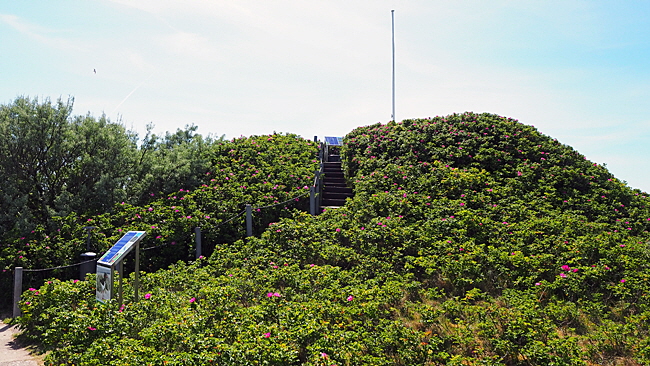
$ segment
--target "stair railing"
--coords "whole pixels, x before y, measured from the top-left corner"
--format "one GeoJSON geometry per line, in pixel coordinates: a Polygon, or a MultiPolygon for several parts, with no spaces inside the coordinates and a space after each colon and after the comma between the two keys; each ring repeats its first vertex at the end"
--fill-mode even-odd
{"type": "Polygon", "coordinates": [[[319,170],[316,169],[313,183],[310,189],[310,215],[316,216],[321,206],[322,198],[322,184],[324,164],[324,160],[327,155],[327,145],[321,141],[319,144],[319,170]]]}

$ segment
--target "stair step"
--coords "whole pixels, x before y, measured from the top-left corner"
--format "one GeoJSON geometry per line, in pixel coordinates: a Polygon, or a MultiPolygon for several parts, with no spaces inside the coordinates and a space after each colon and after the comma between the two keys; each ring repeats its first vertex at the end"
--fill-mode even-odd
{"type": "Polygon", "coordinates": [[[344,200],[347,198],[352,198],[352,196],[348,194],[344,193],[331,192],[323,191],[322,199],[340,199],[344,200]]]}
{"type": "Polygon", "coordinates": [[[345,204],[345,199],[327,199],[323,198],[321,202],[321,205],[324,206],[338,206],[336,207],[344,206],[345,204]]]}
{"type": "Polygon", "coordinates": [[[340,155],[328,155],[328,162],[340,162],[340,155]]]}
{"type": "Polygon", "coordinates": [[[341,179],[331,178],[323,181],[323,186],[326,187],[330,186],[341,187],[347,187],[347,185],[345,179],[341,179]]]}
{"type": "Polygon", "coordinates": [[[342,172],[342,166],[340,165],[328,165],[328,163],[325,163],[323,166],[323,171],[325,172],[338,171],[342,172]]]}
{"type": "Polygon", "coordinates": [[[330,186],[325,186],[323,187],[323,191],[350,194],[348,195],[353,196],[353,189],[346,186],[345,187],[329,185],[330,186]]]}
{"type": "Polygon", "coordinates": [[[340,171],[336,172],[337,171],[333,171],[331,172],[325,172],[324,175],[324,179],[333,178],[337,178],[344,179],[344,173],[340,171]]]}

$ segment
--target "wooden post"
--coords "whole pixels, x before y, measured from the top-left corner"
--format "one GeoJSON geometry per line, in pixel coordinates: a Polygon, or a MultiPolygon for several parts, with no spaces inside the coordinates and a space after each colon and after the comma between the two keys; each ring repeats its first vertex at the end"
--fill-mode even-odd
{"type": "Polygon", "coordinates": [[[252,207],[249,203],[246,206],[246,221],[247,235],[248,237],[253,236],[252,225],[252,207]]]}
{"type": "Polygon", "coordinates": [[[16,267],[14,275],[14,294],[13,313],[13,317],[15,318],[20,316],[21,312],[20,313],[19,303],[22,292],[23,267],[16,267]]]}
{"type": "Polygon", "coordinates": [[[140,250],[140,243],[139,240],[136,244],[135,251],[136,251],[135,256],[135,273],[134,294],[134,302],[138,302],[139,300],[139,282],[140,250]]]}
{"type": "Polygon", "coordinates": [[[195,259],[199,259],[202,255],[201,228],[199,227],[195,227],[195,240],[196,246],[195,259]]]}
{"type": "Polygon", "coordinates": [[[121,307],[123,303],[123,287],[124,267],[124,259],[121,259],[118,265],[119,279],[118,300],[120,308],[121,307]]]}

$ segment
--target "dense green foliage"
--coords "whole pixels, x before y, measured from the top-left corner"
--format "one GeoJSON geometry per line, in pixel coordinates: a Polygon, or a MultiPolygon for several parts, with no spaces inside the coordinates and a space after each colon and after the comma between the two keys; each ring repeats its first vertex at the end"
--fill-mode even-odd
{"type": "Polygon", "coordinates": [[[49,230],[56,227],[55,218],[71,214],[92,215],[111,212],[116,203],[144,204],[150,201],[150,194],[168,194],[180,188],[188,189],[198,186],[211,163],[207,153],[213,145],[222,142],[196,134],[195,125],[162,137],[148,133],[141,142],[135,133],[126,130],[123,125],[109,121],[103,114],[99,119],[89,116],[72,116],[73,101],[41,101],[20,96],[10,105],[0,106],[0,206],[4,207],[0,214],[0,240],[28,234],[40,225],[49,230]]]}
{"type": "MultiPolygon", "coordinates": [[[[342,153],[347,176],[357,195],[344,206],[313,217],[299,211],[268,226],[258,237],[229,241],[215,249],[210,258],[147,274],[141,280],[146,299],[117,308],[117,304],[99,305],[94,303],[94,281],[55,281],[25,292],[19,324],[51,350],[51,363],[138,365],[146,364],[295,365],[439,365],[604,365],[650,363],[648,231],[650,220],[647,194],[627,187],[607,171],[570,148],[516,121],[491,114],[466,114],[360,127],[347,135],[342,153]]],[[[207,204],[197,198],[223,187],[226,179],[236,175],[239,186],[252,185],[244,169],[212,170],[214,181],[183,196],[195,203],[184,206],[182,216],[219,215],[222,206],[207,204]]],[[[134,213],[146,218],[146,224],[167,225],[172,216],[154,216],[174,198],[169,196],[146,207],[125,207],[126,216],[106,215],[96,219],[111,222],[110,228],[138,228],[134,213]]],[[[216,156],[214,164],[263,166],[254,149],[216,156]]],[[[169,237],[187,229],[180,222],[159,232],[169,237]]],[[[241,145],[261,143],[259,138],[241,139],[241,145]]],[[[244,198],[233,193],[222,198],[234,202],[244,198]]],[[[282,171],[305,180],[309,175],[282,171]]],[[[284,144],[268,140],[268,149],[284,144]]],[[[303,180],[293,182],[298,192],[303,180]]]]}
{"type": "MultiPolygon", "coordinates": [[[[13,105],[1,108],[0,127],[16,131],[0,137],[6,149],[2,150],[4,167],[0,189],[5,200],[2,204],[6,226],[0,233],[0,291],[10,292],[12,288],[12,269],[17,266],[37,269],[79,263],[81,253],[86,252],[86,226],[93,226],[91,249],[103,253],[128,230],[147,230],[143,248],[163,247],[143,253],[143,269],[154,270],[178,261],[194,257],[194,227],[203,228],[204,254],[209,254],[215,246],[240,239],[245,236],[244,215],[239,215],[247,203],[256,207],[273,206],[256,210],[254,217],[254,231],[259,233],[270,223],[288,215],[291,209],[305,209],[308,201],[306,186],[310,184],[317,166],[316,144],[293,135],[278,134],[234,139],[230,141],[216,140],[196,134],[194,126],[160,137],[149,133],[136,145],[136,137],[103,118],[98,121],[91,117],[71,117],[70,106],[59,102],[54,105],[20,97],[13,105]],[[11,199],[5,194],[12,186],[21,192],[11,199]],[[28,162],[33,165],[34,174],[21,170],[28,162]],[[18,147],[29,144],[30,151],[25,152],[18,147]],[[34,186],[43,187],[42,194],[34,192],[34,186]],[[23,151],[21,156],[9,155],[16,150],[23,151]],[[54,178],[64,181],[59,185],[52,183],[54,178]],[[300,196],[282,205],[276,204],[300,196]],[[53,131],[63,131],[57,138],[53,131]],[[35,214],[41,208],[42,218],[35,214]],[[80,137],[85,132],[90,140],[80,137]],[[33,199],[33,205],[24,203],[33,199]]],[[[33,287],[49,276],[77,276],[77,267],[62,270],[32,273],[25,277],[26,284],[33,287]]],[[[8,308],[11,296],[0,297],[0,307],[8,308]]]]}

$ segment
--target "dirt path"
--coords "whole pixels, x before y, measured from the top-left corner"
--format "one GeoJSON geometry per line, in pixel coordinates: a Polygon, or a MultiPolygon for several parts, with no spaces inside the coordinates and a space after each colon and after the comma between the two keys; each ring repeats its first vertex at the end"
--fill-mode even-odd
{"type": "Polygon", "coordinates": [[[14,342],[14,335],[19,332],[15,326],[10,326],[0,321],[0,366],[39,366],[43,365],[42,361],[31,355],[28,349],[20,346],[14,342]]]}

